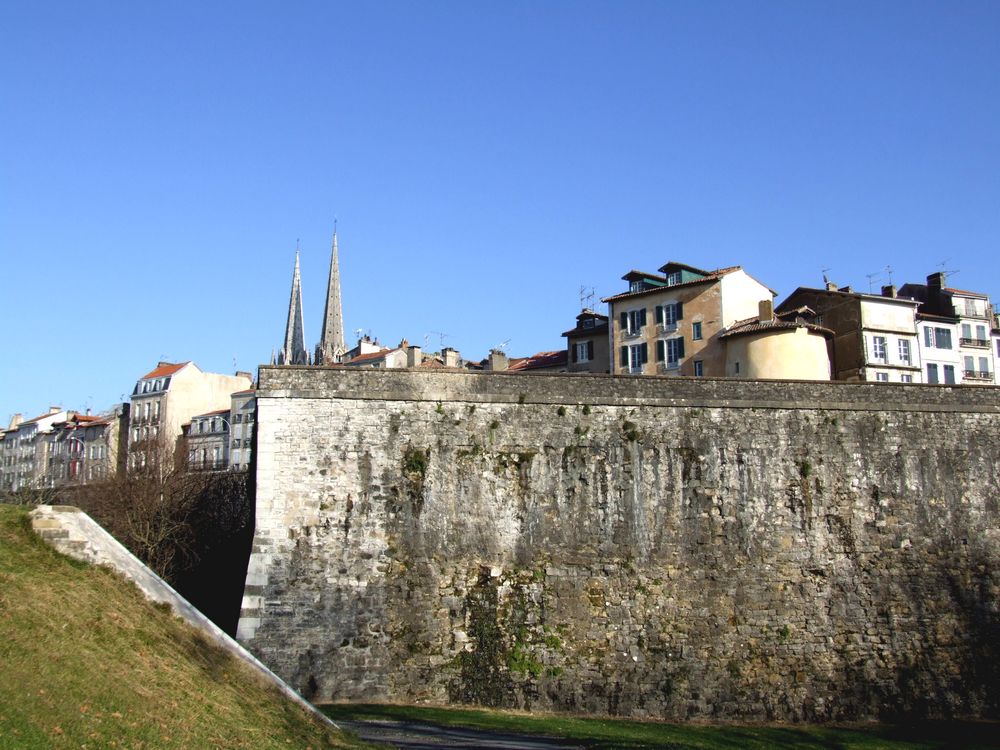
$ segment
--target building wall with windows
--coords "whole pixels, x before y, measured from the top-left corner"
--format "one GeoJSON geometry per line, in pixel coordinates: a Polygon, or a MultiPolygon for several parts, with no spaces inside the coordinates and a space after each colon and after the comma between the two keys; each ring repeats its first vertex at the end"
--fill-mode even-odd
{"type": "Polygon", "coordinates": [[[129,443],[130,448],[140,442],[161,439],[170,448],[184,432],[183,427],[196,416],[222,410],[228,411],[231,405],[230,394],[251,388],[252,378],[249,373],[238,373],[232,376],[201,371],[194,362],[176,363],[160,362],[156,368],[140,378],[137,382],[132,396],[129,443]]]}
{"type": "Polygon", "coordinates": [[[920,351],[918,346],[915,316],[918,305],[915,301],[898,297],[894,287],[886,287],[881,295],[855,293],[850,287],[841,288],[829,283],[826,289],[800,287],[778,305],[777,312],[782,313],[804,306],[816,312],[816,322],[833,331],[831,350],[832,373],[835,380],[910,383],[922,382],[920,351]]]}
{"type": "Polygon", "coordinates": [[[48,453],[47,480],[48,486],[55,487],[70,484],[85,484],[110,478],[118,475],[124,467],[124,445],[127,433],[128,404],[118,404],[107,412],[97,416],[72,413],[66,421],[54,424],[51,432],[45,437],[49,444],[48,453]]]}
{"type": "Polygon", "coordinates": [[[670,262],[660,269],[663,275],[631,273],[622,278],[630,282],[629,292],[603,299],[608,303],[611,329],[612,371],[616,373],[700,376],[725,376],[726,357],[725,346],[719,338],[728,326],[740,319],[755,315],[760,301],[771,301],[772,291],[737,267],[706,271],[670,262]]]}
{"type": "Polygon", "coordinates": [[[931,384],[956,384],[961,382],[961,361],[957,345],[958,329],[956,322],[952,319],[920,314],[917,317],[917,323],[924,382],[931,384]]]}
{"type": "Polygon", "coordinates": [[[47,413],[19,423],[4,433],[3,444],[3,470],[0,474],[0,490],[15,491],[22,489],[38,489],[49,485],[47,474],[51,445],[47,437],[52,431],[53,425],[66,420],[71,413],[57,406],[52,406],[47,413]]]}
{"type": "Polygon", "coordinates": [[[238,471],[243,471],[249,468],[252,458],[252,443],[256,417],[256,399],[254,390],[246,390],[232,394],[231,399],[230,420],[231,428],[230,435],[229,468],[238,471]]]}
{"type": "Polygon", "coordinates": [[[230,410],[228,408],[194,416],[189,424],[185,426],[185,438],[187,453],[187,467],[195,471],[220,471],[228,468],[230,430],[229,425],[230,410]]]}
{"type": "Polygon", "coordinates": [[[609,341],[609,318],[590,309],[584,309],[577,317],[577,323],[574,328],[561,334],[567,339],[567,372],[609,373],[611,367],[609,341]]]}

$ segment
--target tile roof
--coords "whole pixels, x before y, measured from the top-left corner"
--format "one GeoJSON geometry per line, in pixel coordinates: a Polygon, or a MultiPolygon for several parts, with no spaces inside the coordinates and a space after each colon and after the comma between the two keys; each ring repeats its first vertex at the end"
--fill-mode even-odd
{"type": "MultiPolygon", "coordinates": [[[[707,272],[705,277],[667,286],[659,287],[633,292],[629,291],[608,297],[602,298],[602,302],[609,302],[656,293],[660,293],[666,291],[681,288],[686,288],[701,284],[714,282],[726,275],[742,269],[742,267],[737,265],[713,270],[714,271],[707,272]]],[[[644,274],[648,276],[652,277],[656,274],[644,274]]]]}
{"type": "Polygon", "coordinates": [[[391,353],[399,349],[383,349],[383,350],[360,355],[342,364],[350,366],[349,365],[382,359],[391,353]]]}
{"type": "Polygon", "coordinates": [[[568,358],[568,352],[565,350],[539,352],[529,357],[512,359],[508,365],[508,370],[513,371],[554,367],[567,364],[568,358]]]}
{"type": "Polygon", "coordinates": [[[833,336],[834,332],[827,328],[811,323],[783,320],[776,317],[768,321],[760,321],[757,316],[738,321],[731,325],[727,331],[720,335],[720,339],[762,332],[780,330],[790,330],[800,328],[805,328],[810,331],[826,336],[833,336]]]}
{"type": "Polygon", "coordinates": [[[205,413],[194,415],[191,420],[198,418],[215,416],[223,414],[228,414],[231,410],[227,408],[225,409],[221,409],[205,413]]]}
{"type": "Polygon", "coordinates": [[[176,364],[168,363],[161,363],[158,367],[141,377],[140,380],[144,380],[148,379],[168,376],[174,374],[188,364],[190,364],[190,361],[176,364]]]}
{"type": "Polygon", "coordinates": [[[944,288],[943,291],[949,293],[975,297],[984,299],[988,298],[988,295],[984,293],[957,289],[953,288],[944,288]]]}

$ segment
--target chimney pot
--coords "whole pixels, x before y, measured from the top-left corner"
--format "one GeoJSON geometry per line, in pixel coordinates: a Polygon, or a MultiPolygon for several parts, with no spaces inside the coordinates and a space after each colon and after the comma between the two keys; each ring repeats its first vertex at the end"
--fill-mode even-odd
{"type": "Polygon", "coordinates": [[[759,305],[758,318],[759,322],[768,322],[774,320],[773,305],[772,300],[760,300],[759,305]]]}
{"type": "Polygon", "coordinates": [[[893,298],[897,298],[898,291],[896,285],[886,285],[881,288],[881,293],[883,297],[893,298]]]}

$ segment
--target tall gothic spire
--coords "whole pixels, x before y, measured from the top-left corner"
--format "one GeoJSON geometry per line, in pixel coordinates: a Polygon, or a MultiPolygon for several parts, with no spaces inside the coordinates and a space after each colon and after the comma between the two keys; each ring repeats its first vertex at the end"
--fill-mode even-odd
{"type": "Polygon", "coordinates": [[[340,361],[341,356],[346,352],[341,297],[337,233],[335,226],[333,235],[330,268],[321,339],[317,348],[316,359],[316,364],[332,364],[340,361]]]}
{"type": "Polygon", "coordinates": [[[279,356],[278,364],[302,365],[309,364],[309,358],[305,346],[303,319],[299,253],[297,248],[293,276],[286,329],[285,342],[279,356]]]}

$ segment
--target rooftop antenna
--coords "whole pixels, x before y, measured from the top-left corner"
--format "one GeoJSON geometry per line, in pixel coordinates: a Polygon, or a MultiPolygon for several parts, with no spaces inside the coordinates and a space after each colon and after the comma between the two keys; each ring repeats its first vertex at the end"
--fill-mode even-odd
{"type": "Polygon", "coordinates": [[[887,265],[885,268],[888,278],[888,283],[890,286],[893,284],[892,273],[892,269],[891,265],[887,265]]]}
{"type": "Polygon", "coordinates": [[[356,338],[360,341],[364,332],[364,328],[358,328],[354,330],[356,337],[356,338]]]}
{"type": "Polygon", "coordinates": [[[431,331],[430,334],[439,336],[439,345],[440,349],[444,349],[444,339],[449,337],[449,334],[442,332],[431,331]]]}
{"type": "Polygon", "coordinates": [[[592,309],[595,295],[595,291],[594,287],[588,287],[584,285],[581,285],[579,291],[581,309],[592,309]]]}
{"type": "Polygon", "coordinates": [[[828,267],[826,268],[822,268],[821,270],[823,278],[824,284],[828,284],[830,283],[826,273],[832,269],[828,267]]]}
{"type": "Polygon", "coordinates": [[[949,276],[957,275],[960,271],[959,269],[949,270],[946,265],[950,262],[951,258],[950,258],[938,264],[938,268],[939,267],[947,280],[948,275],[949,276]]]}
{"type": "Polygon", "coordinates": [[[497,351],[504,351],[508,346],[511,340],[512,339],[507,339],[502,342],[493,348],[497,351]]]}
{"type": "Polygon", "coordinates": [[[869,293],[873,295],[873,279],[878,278],[878,273],[873,273],[865,275],[868,280],[869,288],[869,293]]]}

